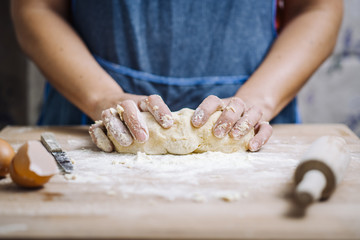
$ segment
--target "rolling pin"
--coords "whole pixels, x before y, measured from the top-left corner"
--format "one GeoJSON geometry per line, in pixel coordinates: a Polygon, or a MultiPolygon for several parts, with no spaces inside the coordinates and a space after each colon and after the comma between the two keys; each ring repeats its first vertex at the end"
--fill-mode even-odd
{"type": "Polygon", "coordinates": [[[301,205],[305,206],[317,200],[329,198],[336,186],[336,185],[340,183],[345,173],[350,161],[350,153],[343,138],[334,136],[322,136],[314,142],[303,156],[295,171],[294,177],[296,185],[295,196],[296,201],[301,205]]]}

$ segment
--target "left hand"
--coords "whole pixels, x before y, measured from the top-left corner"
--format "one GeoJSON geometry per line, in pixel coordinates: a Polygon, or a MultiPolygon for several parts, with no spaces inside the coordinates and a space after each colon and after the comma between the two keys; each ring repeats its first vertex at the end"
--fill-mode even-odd
{"type": "Polygon", "coordinates": [[[227,99],[221,99],[213,95],[210,95],[199,105],[191,119],[192,125],[195,127],[200,127],[204,125],[212,114],[216,111],[220,110],[224,111],[222,113],[214,125],[213,130],[214,137],[223,138],[228,134],[235,139],[239,139],[247,134],[253,127],[255,131],[255,136],[249,141],[249,151],[258,151],[268,140],[272,134],[272,128],[269,122],[262,120],[263,115],[261,110],[255,106],[248,108],[244,102],[239,97],[234,97],[227,99]]]}

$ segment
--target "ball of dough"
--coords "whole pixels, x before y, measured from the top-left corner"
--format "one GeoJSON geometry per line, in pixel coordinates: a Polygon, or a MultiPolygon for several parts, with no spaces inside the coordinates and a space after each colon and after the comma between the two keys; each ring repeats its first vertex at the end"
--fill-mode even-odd
{"type": "Polygon", "coordinates": [[[253,130],[239,140],[235,140],[228,135],[221,139],[215,137],[212,132],[212,129],[219,116],[221,115],[221,111],[214,112],[205,125],[199,128],[192,127],[191,118],[195,110],[185,108],[177,112],[173,112],[174,124],[171,128],[167,129],[162,128],[155,120],[151,114],[147,112],[141,112],[149,130],[149,140],[143,144],[135,141],[129,146],[125,147],[116,142],[110,134],[108,136],[114,144],[116,151],[122,153],[132,153],[143,152],[147,154],[182,154],[199,153],[209,151],[218,151],[228,153],[239,151],[247,151],[250,139],[255,135],[253,130]]]}

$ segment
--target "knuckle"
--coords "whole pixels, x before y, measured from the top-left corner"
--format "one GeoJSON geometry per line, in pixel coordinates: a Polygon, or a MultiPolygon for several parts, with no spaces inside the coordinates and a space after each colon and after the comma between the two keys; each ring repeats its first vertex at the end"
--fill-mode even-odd
{"type": "Polygon", "coordinates": [[[141,111],[148,111],[148,106],[147,108],[148,104],[148,98],[146,98],[142,99],[139,103],[139,107],[141,111]]]}
{"type": "Polygon", "coordinates": [[[122,115],[125,119],[129,116],[127,115],[132,115],[138,111],[140,111],[138,107],[134,101],[132,100],[126,100],[119,105],[123,108],[122,115]]]}
{"type": "Polygon", "coordinates": [[[243,100],[241,98],[237,97],[232,97],[230,101],[230,103],[233,103],[237,105],[244,106],[245,106],[245,104],[243,100]]]}
{"type": "Polygon", "coordinates": [[[109,117],[111,114],[110,109],[105,109],[107,110],[103,110],[101,116],[102,118],[109,117]]]}
{"type": "Polygon", "coordinates": [[[263,114],[262,110],[258,107],[256,106],[252,106],[249,110],[249,112],[253,112],[255,114],[262,116],[263,114]]]}
{"type": "Polygon", "coordinates": [[[270,124],[266,123],[262,122],[264,123],[261,123],[261,126],[259,130],[259,133],[261,133],[261,135],[268,139],[272,134],[273,130],[270,124]]]}
{"type": "Polygon", "coordinates": [[[229,102],[226,108],[229,109],[227,108],[233,109],[233,112],[236,113],[238,114],[236,115],[242,115],[244,111],[246,108],[246,106],[242,99],[241,99],[238,97],[232,97],[229,102]]]}
{"type": "Polygon", "coordinates": [[[234,124],[239,120],[238,116],[234,113],[232,111],[228,111],[226,115],[223,117],[223,121],[225,121],[233,125],[234,124]]]}
{"type": "Polygon", "coordinates": [[[148,101],[153,102],[151,101],[155,101],[162,100],[161,96],[156,94],[152,94],[154,95],[150,95],[148,98],[148,101]]]}
{"type": "Polygon", "coordinates": [[[120,104],[123,108],[127,108],[126,107],[134,105],[136,103],[132,100],[128,100],[130,99],[126,100],[125,100],[120,103],[120,104]]]}
{"type": "Polygon", "coordinates": [[[271,125],[269,124],[267,124],[267,125],[269,136],[272,135],[273,131],[273,129],[271,125]]]}
{"type": "Polygon", "coordinates": [[[96,122],[90,125],[89,130],[90,131],[92,131],[98,128],[103,129],[104,126],[102,121],[96,121],[96,122]]]}
{"type": "Polygon", "coordinates": [[[204,99],[207,101],[216,102],[222,101],[221,100],[221,99],[214,95],[210,95],[204,99]]]}

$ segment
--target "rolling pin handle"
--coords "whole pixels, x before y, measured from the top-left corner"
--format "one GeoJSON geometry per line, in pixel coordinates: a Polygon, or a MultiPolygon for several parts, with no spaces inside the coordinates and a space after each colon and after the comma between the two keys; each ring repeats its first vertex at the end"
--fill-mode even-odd
{"type": "Polygon", "coordinates": [[[314,201],[318,200],[322,197],[322,193],[325,188],[327,183],[324,175],[321,171],[317,170],[311,170],[307,172],[306,172],[301,182],[297,185],[295,193],[296,198],[298,203],[304,206],[308,205],[314,201]]]}

